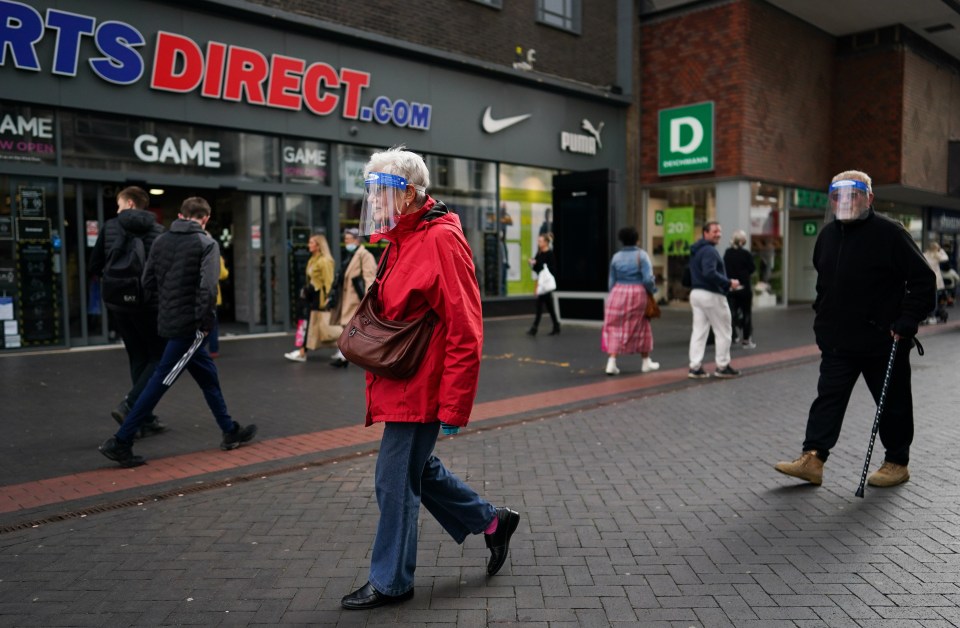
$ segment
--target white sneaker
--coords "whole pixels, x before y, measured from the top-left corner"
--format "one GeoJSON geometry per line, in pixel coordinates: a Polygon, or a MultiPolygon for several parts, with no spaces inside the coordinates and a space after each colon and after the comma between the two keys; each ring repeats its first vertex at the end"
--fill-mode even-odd
{"type": "Polygon", "coordinates": [[[284,358],[292,361],[299,362],[306,362],[306,356],[301,354],[299,350],[294,350],[284,354],[284,358]]]}
{"type": "Polygon", "coordinates": [[[607,375],[616,375],[621,372],[617,366],[615,358],[608,358],[608,360],[605,371],[607,375]]]}
{"type": "Polygon", "coordinates": [[[753,349],[757,347],[756,343],[751,339],[743,342],[742,347],[746,349],[753,349]]]}
{"type": "Polygon", "coordinates": [[[644,374],[645,373],[658,370],[660,367],[660,363],[654,362],[649,358],[644,358],[642,363],[641,370],[644,374]]]}

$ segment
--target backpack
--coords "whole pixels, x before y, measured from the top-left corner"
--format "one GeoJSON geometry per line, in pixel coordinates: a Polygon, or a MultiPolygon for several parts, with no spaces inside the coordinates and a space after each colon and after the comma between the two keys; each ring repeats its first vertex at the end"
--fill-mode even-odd
{"type": "Polygon", "coordinates": [[[101,293],[104,302],[109,309],[131,311],[141,309],[144,305],[144,297],[141,282],[146,256],[143,239],[131,234],[121,227],[122,235],[107,254],[104,270],[101,279],[101,293]]]}

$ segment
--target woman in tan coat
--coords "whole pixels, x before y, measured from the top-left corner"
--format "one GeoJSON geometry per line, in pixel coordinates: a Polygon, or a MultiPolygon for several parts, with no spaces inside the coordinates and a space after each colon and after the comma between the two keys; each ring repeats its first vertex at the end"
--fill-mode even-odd
{"type": "MultiPolygon", "coordinates": [[[[342,260],[340,273],[336,277],[331,295],[331,314],[330,319],[331,325],[346,325],[354,315],[365,292],[372,284],[376,275],[377,263],[373,255],[361,244],[358,229],[350,228],[344,231],[344,242],[347,253],[342,260]]],[[[335,367],[345,367],[349,364],[339,350],[331,357],[331,365],[335,367]]]]}
{"type": "MultiPolygon", "coordinates": [[[[326,237],[321,234],[315,234],[309,238],[308,246],[311,256],[307,263],[306,272],[307,281],[301,294],[310,312],[310,318],[314,318],[313,313],[321,310],[326,303],[334,278],[334,261],[326,237]]],[[[303,346],[283,355],[286,359],[298,362],[306,362],[308,331],[305,335],[303,346]]]]}

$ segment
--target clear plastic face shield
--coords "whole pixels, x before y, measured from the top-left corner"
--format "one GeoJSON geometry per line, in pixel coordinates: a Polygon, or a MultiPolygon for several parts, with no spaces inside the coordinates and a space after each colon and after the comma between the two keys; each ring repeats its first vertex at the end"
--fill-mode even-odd
{"type": "Polygon", "coordinates": [[[828,214],[826,218],[828,222],[834,218],[841,221],[850,221],[858,219],[865,214],[870,204],[870,193],[866,184],[861,181],[850,179],[844,179],[833,182],[830,186],[828,193],[828,214]]]}
{"type": "Polygon", "coordinates": [[[359,228],[360,234],[366,236],[385,233],[394,228],[403,208],[403,196],[408,186],[407,180],[402,176],[378,172],[371,172],[366,175],[364,183],[365,193],[361,210],[359,228]]]}

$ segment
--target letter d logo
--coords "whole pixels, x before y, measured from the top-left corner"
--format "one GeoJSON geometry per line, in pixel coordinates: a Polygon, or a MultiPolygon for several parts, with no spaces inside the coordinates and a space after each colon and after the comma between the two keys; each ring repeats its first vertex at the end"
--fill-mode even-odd
{"type": "Polygon", "coordinates": [[[702,125],[698,119],[689,116],[675,118],[670,121],[670,143],[669,147],[670,151],[675,153],[690,154],[699,148],[704,138],[704,130],[702,125]],[[681,133],[684,126],[690,127],[692,134],[690,141],[685,144],[681,145],[680,141],[681,137],[681,133]]]}

